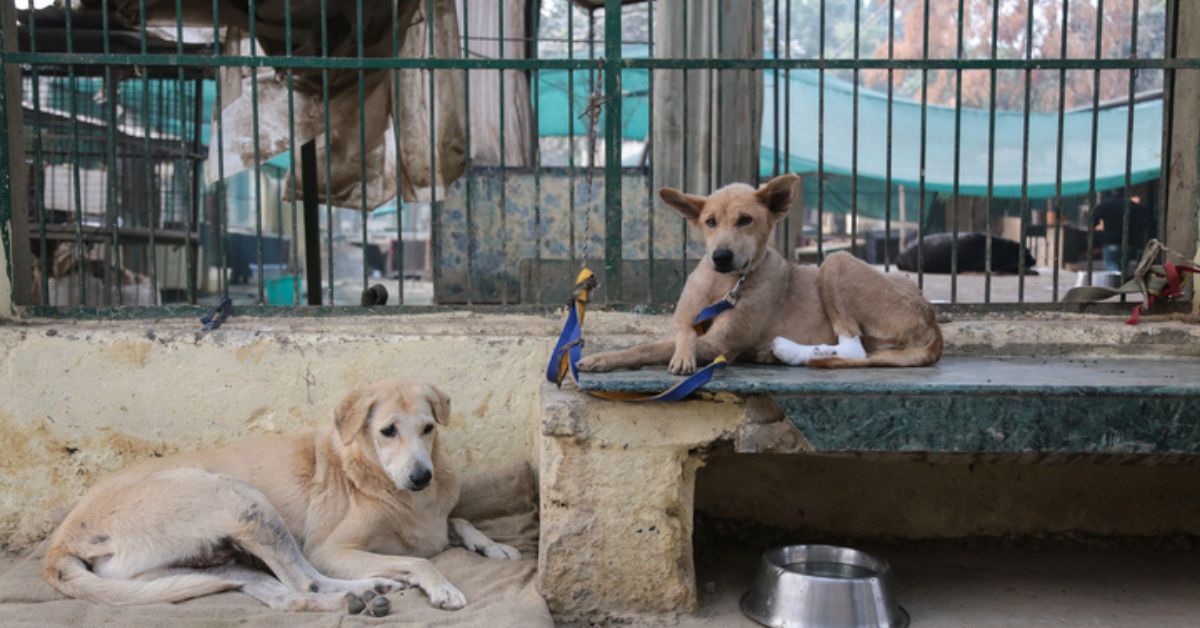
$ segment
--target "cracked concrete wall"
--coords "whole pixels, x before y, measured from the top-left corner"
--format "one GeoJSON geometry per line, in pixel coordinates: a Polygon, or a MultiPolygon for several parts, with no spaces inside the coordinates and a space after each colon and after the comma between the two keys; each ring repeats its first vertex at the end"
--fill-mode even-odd
{"type": "Polygon", "coordinates": [[[200,335],[192,321],[66,322],[0,326],[0,547],[25,548],[49,532],[56,521],[99,476],[143,457],[208,447],[253,433],[276,432],[329,425],[336,402],[354,387],[394,375],[432,382],[452,396],[452,419],[441,433],[451,460],[463,472],[488,471],[523,460],[534,462],[533,419],[549,333],[558,323],[548,318],[505,326],[494,320],[456,320],[443,316],[438,320],[324,320],[275,321],[234,318],[214,334],[200,335]]]}

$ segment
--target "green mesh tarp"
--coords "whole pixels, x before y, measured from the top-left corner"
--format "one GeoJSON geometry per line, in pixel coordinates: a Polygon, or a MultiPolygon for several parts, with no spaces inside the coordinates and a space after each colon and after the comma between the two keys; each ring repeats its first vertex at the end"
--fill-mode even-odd
{"type": "MultiPolygon", "coordinates": [[[[573,71],[574,121],[569,110],[568,94],[571,90],[571,74],[566,70],[543,70],[538,72],[535,93],[530,95],[538,109],[538,134],[543,137],[568,136],[573,131],[576,137],[587,137],[590,118],[585,115],[594,85],[588,82],[602,81],[602,74],[598,71],[577,70],[573,71]]],[[[622,137],[628,140],[644,140],[649,132],[648,84],[648,71],[626,69],[621,72],[622,106],[622,137]]],[[[646,46],[627,46],[623,48],[623,55],[633,57],[646,56],[646,46]]],[[[604,132],[604,116],[602,108],[596,122],[597,136],[602,139],[604,132]]]]}
{"type": "MultiPolygon", "coordinates": [[[[781,156],[781,168],[775,169],[774,88],[773,72],[765,71],[760,171],[764,177],[776,172],[816,172],[818,164],[818,72],[798,69],[791,72],[787,94],[790,99],[789,155],[781,156]]],[[[824,170],[829,174],[851,175],[852,167],[853,84],[827,74],[825,80],[824,170]]],[[[993,196],[1000,198],[1018,198],[1022,196],[1024,116],[1020,111],[996,111],[993,196]]],[[[860,180],[886,180],[887,95],[860,87],[858,169],[860,180]]],[[[961,115],[959,194],[986,197],[988,177],[989,113],[986,109],[963,108],[961,115]]],[[[897,98],[893,100],[892,182],[915,190],[920,182],[921,108],[919,102],[897,98]]],[[[1037,112],[1030,115],[1028,174],[1028,196],[1032,199],[1053,198],[1056,192],[1058,114],[1037,112]]],[[[927,109],[926,189],[930,192],[953,192],[954,182],[955,109],[930,105],[927,109]]],[[[1123,186],[1126,172],[1126,137],[1128,106],[1100,109],[1096,150],[1096,190],[1123,186]]],[[[1087,194],[1090,187],[1092,109],[1065,113],[1062,183],[1063,197],[1087,194]]],[[[1135,104],[1131,178],[1134,184],[1157,178],[1160,174],[1163,107],[1161,99],[1135,104]]],[[[542,105],[537,115],[541,136],[563,136],[572,126],[567,113],[567,71],[541,71],[538,81],[542,105]]],[[[625,139],[645,139],[648,130],[647,71],[626,69],[622,73],[623,104],[622,132],[625,139]]],[[[590,92],[586,71],[575,71],[575,116],[585,110],[590,92]]],[[[586,120],[575,119],[573,127],[577,135],[587,134],[586,120]]],[[[784,128],[779,129],[780,155],[784,147],[784,128]]]]}

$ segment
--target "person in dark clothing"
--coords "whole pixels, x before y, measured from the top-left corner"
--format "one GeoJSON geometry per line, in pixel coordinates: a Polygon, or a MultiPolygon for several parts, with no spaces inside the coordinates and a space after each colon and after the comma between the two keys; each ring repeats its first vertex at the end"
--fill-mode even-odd
{"type": "MultiPolygon", "coordinates": [[[[1092,225],[1096,227],[1094,243],[1101,248],[1106,269],[1114,271],[1120,270],[1120,259],[1126,199],[1121,188],[1102,193],[1101,201],[1093,212],[1091,219],[1092,225]]],[[[1153,213],[1134,198],[1130,198],[1128,202],[1129,206],[1129,234],[1128,238],[1129,262],[1138,260],[1147,241],[1153,237],[1155,231],[1153,213]]]]}

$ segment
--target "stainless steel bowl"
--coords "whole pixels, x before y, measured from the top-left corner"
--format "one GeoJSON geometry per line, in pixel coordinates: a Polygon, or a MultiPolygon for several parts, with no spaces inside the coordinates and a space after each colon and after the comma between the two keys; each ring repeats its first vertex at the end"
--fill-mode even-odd
{"type": "Polygon", "coordinates": [[[762,555],[751,590],[741,598],[741,608],[744,614],[763,625],[780,628],[840,628],[844,627],[879,628],[906,627],[910,621],[908,615],[896,602],[893,589],[891,569],[887,562],[854,549],[827,545],[796,545],[770,549],[762,555]]]}

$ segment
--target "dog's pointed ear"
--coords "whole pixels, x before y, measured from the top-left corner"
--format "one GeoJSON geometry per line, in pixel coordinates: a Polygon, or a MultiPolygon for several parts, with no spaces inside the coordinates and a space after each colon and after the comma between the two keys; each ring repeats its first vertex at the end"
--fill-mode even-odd
{"type": "Polygon", "coordinates": [[[683,193],[673,188],[662,188],[659,193],[662,200],[672,207],[687,219],[690,223],[697,223],[700,214],[707,200],[705,197],[683,193]]]}
{"type": "Polygon", "coordinates": [[[783,174],[772,179],[760,187],[756,192],[757,199],[769,209],[772,214],[779,215],[786,214],[791,207],[801,180],[799,176],[794,174],[783,174]]]}
{"type": "Polygon", "coordinates": [[[450,418],[450,399],[445,393],[435,386],[431,385],[425,385],[425,395],[431,407],[435,421],[441,425],[446,425],[450,418]]]}
{"type": "Polygon", "coordinates": [[[358,389],[348,394],[339,404],[335,411],[335,427],[342,445],[349,445],[368,422],[377,401],[364,389],[358,389]]]}

